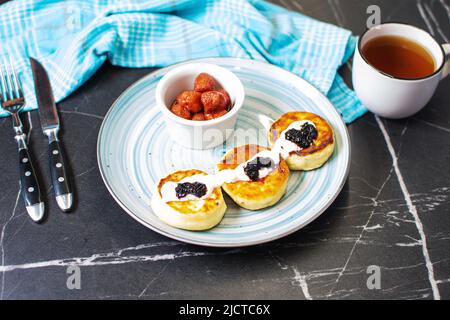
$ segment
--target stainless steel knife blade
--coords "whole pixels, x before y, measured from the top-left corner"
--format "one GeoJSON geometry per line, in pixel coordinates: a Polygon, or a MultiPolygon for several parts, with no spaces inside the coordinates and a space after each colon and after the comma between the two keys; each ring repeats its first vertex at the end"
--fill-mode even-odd
{"type": "Polygon", "coordinates": [[[50,170],[55,197],[58,205],[62,211],[67,212],[71,210],[73,202],[73,194],[71,185],[68,178],[68,173],[65,162],[62,147],[58,137],[58,133],[60,124],[49,78],[47,73],[44,68],[37,60],[30,58],[30,61],[34,79],[35,89],[38,106],[40,120],[43,132],[48,137],[49,143],[49,158],[50,170]]]}
{"type": "Polygon", "coordinates": [[[48,135],[48,131],[52,130],[59,129],[59,120],[51,86],[48,75],[46,71],[42,65],[38,61],[31,57],[30,60],[34,81],[40,121],[44,134],[48,135]]]}

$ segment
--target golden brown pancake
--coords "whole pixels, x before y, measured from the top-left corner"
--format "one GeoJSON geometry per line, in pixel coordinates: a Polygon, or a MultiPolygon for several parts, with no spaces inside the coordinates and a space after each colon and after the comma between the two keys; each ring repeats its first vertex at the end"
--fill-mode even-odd
{"type": "Polygon", "coordinates": [[[164,222],[174,227],[189,230],[204,230],[209,229],[217,225],[222,219],[227,207],[223,198],[221,188],[215,188],[209,198],[203,199],[183,201],[176,201],[164,202],[161,198],[161,188],[167,181],[178,182],[185,178],[195,175],[207,175],[203,171],[192,169],[190,170],[180,170],[172,173],[160,180],[157,186],[157,190],[158,195],[152,198],[152,207],[156,215],[164,222]]]}
{"type": "Polygon", "coordinates": [[[289,112],[284,114],[273,123],[268,133],[268,137],[269,145],[272,147],[278,139],[283,131],[293,122],[307,120],[313,122],[316,128],[318,135],[311,145],[307,148],[291,152],[286,160],[288,165],[291,170],[311,170],[322,166],[327,161],[334,151],[334,136],[332,128],[326,120],[315,114],[308,112],[289,112]]]}
{"type": "MultiPolygon", "coordinates": [[[[256,181],[240,181],[233,183],[225,183],[222,187],[225,192],[241,207],[251,210],[256,210],[271,206],[278,202],[284,194],[286,189],[287,183],[289,176],[289,169],[285,161],[281,159],[279,164],[275,170],[265,177],[256,181]]],[[[240,164],[255,156],[258,152],[269,149],[264,147],[256,145],[243,145],[229,150],[224,156],[221,162],[217,164],[217,170],[220,171],[227,169],[234,169],[240,164]]]]}

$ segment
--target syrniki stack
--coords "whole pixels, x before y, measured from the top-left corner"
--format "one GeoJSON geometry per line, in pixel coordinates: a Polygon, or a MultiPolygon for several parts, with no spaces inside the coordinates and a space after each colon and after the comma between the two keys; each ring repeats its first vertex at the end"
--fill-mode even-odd
{"type": "Polygon", "coordinates": [[[189,230],[204,230],[209,229],[219,224],[223,217],[227,208],[222,193],[222,189],[231,197],[234,202],[245,209],[254,210],[262,209],[274,205],[282,198],[286,191],[290,170],[311,170],[321,167],[333,154],[335,144],[333,131],[329,123],[319,116],[308,112],[288,112],[276,120],[271,126],[268,136],[269,143],[271,148],[253,144],[244,145],[230,149],[216,166],[216,173],[208,174],[202,171],[193,169],[176,171],[161,179],[156,186],[152,199],[152,208],[156,215],[164,222],[174,227],[189,230]]]}

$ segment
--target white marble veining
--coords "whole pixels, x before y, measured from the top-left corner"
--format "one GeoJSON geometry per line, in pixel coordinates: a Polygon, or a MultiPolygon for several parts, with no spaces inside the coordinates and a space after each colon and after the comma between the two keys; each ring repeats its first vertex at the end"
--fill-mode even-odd
{"type": "Polygon", "coordinates": [[[422,0],[417,0],[416,4],[417,6],[418,12],[419,10],[420,15],[425,23],[429,32],[434,36],[435,36],[435,33],[430,21],[425,11],[424,7],[422,3],[422,0]]]}
{"type": "Polygon", "coordinates": [[[447,43],[450,41],[442,29],[440,24],[435,15],[428,4],[424,3],[424,7],[429,17],[433,23],[437,31],[437,32],[443,40],[447,43]]]}
{"type": "Polygon", "coordinates": [[[307,300],[312,300],[312,298],[309,292],[308,285],[306,281],[306,277],[298,271],[298,269],[294,267],[291,267],[292,271],[294,272],[293,283],[298,283],[298,284],[301,288],[304,295],[307,300]]]}
{"type": "MultiPolygon", "coordinates": [[[[4,267],[5,263],[5,245],[4,247],[5,235],[6,229],[9,223],[11,222],[15,215],[20,196],[21,196],[21,191],[19,187],[15,201],[12,212],[10,216],[7,221],[3,224],[2,229],[0,236],[0,243],[1,259],[1,263],[0,269],[1,271],[4,267]]],[[[0,300],[4,299],[3,298],[4,291],[5,285],[5,274],[6,273],[2,272],[2,277],[0,293],[0,300]]]]}
{"type": "Polygon", "coordinates": [[[83,112],[72,110],[60,110],[59,113],[71,114],[93,118],[101,120],[105,119],[104,118],[104,116],[102,116],[90,113],[83,112]]]}
{"type": "Polygon", "coordinates": [[[49,267],[65,267],[73,265],[82,266],[99,266],[123,264],[137,262],[146,262],[150,261],[154,262],[159,261],[172,260],[187,257],[193,257],[215,255],[227,255],[241,252],[241,249],[232,249],[234,250],[229,250],[218,253],[213,252],[191,251],[183,251],[176,253],[168,253],[148,255],[138,255],[122,256],[118,254],[118,251],[105,253],[94,254],[87,257],[75,257],[69,258],[19,264],[13,265],[1,265],[0,270],[4,275],[7,272],[23,269],[31,269],[49,267]]]}
{"type": "Polygon", "coordinates": [[[440,3],[444,9],[447,13],[449,20],[450,22],[450,5],[445,2],[445,0],[439,0],[440,3]]]}
{"type": "Polygon", "coordinates": [[[345,17],[342,15],[342,11],[340,9],[338,0],[327,0],[330,8],[331,8],[332,11],[338,25],[342,27],[344,26],[344,21],[345,17]]]}
{"type": "Polygon", "coordinates": [[[336,279],[335,284],[331,290],[330,291],[330,295],[335,290],[337,286],[339,281],[346,270],[349,263],[357,246],[360,242],[363,234],[367,229],[372,218],[375,212],[375,209],[378,205],[378,199],[386,184],[389,180],[390,179],[392,174],[392,169],[388,174],[386,178],[381,186],[378,191],[376,195],[372,200],[373,204],[373,208],[374,207],[369,216],[366,223],[363,227],[349,254],[343,267],[339,273],[336,279]]]}
{"type": "Polygon", "coordinates": [[[381,130],[389,151],[391,155],[392,159],[392,164],[396,174],[400,187],[405,199],[409,211],[414,218],[415,223],[421,239],[422,251],[427,267],[429,280],[433,291],[433,295],[434,299],[439,300],[440,298],[440,293],[435,279],[433,265],[430,258],[427,246],[426,234],[425,236],[423,225],[418,214],[416,207],[411,200],[411,196],[404,181],[403,176],[400,171],[398,164],[398,159],[391,141],[391,139],[381,119],[377,116],[375,116],[377,122],[381,130]]]}

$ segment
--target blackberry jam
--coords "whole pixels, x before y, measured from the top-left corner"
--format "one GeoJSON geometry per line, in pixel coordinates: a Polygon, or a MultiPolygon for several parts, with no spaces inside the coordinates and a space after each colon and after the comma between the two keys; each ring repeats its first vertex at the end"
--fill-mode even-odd
{"type": "Polygon", "coordinates": [[[245,174],[248,176],[251,181],[257,181],[259,178],[259,170],[263,168],[269,168],[273,166],[273,162],[271,158],[263,157],[256,157],[256,158],[248,162],[244,169],[245,174]]]}
{"type": "Polygon", "coordinates": [[[186,183],[178,183],[178,184],[175,189],[176,195],[178,199],[184,198],[185,197],[189,194],[191,194],[199,198],[203,197],[207,192],[207,188],[205,184],[197,182],[192,183],[188,182],[184,182],[186,183]]]}
{"type": "Polygon", "coordinates": [[[294,129],[295,128],[288,130],[285,134],[285,139],[294,143],[303,149],[307,148],[313,143],[314,139],[316,139],[318,135],[316,128],[312,124],[308,123],[306,123],[301,126],[300,130],[294,129]]]}

